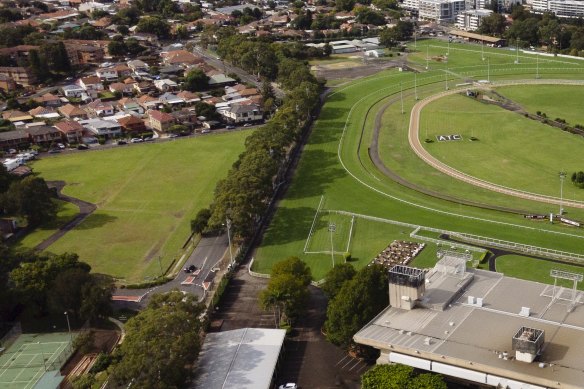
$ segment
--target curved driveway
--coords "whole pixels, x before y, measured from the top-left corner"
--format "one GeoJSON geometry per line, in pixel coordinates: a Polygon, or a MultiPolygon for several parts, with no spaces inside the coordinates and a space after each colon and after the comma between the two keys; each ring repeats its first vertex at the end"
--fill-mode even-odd
{"type": "MultiPolygon", "coordinates": [[[[418,157],[434,168],[452,177],[470,184],[483,188],[515,197],[547,203],[579,208],[584,208],[584,202],[580,201],[566,200],[562,200],[556,197],[528,192],[510,188],[479,179],[457,170],[443,163],[431,155],[422,145],[419,138],[419,132],[420,112],[427,104],[446,96],[459,93],[469,88],[478,89],[476,84],[473,86],[468,86],[447,91],[442,92],[424,99],[416,104],[411,111],[410,122],[408,134],[409,144],[418,157]]],[[[479,89],[487,90],[494,86],[518,85],[531,84],[549,84],[584,85],[584,81],[572,80],[520,80],[522,81],[498,82],[491,85],[478,85],[479,89]]]]}

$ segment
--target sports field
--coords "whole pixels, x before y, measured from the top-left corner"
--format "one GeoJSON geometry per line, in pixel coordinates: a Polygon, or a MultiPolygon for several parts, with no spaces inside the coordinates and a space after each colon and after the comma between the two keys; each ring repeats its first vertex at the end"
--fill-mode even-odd
{"type": "Polygon", "coordinates": [[[20,335],[16,341],[6,350],[0,356],[0,387],[4,389],[32,389],[46,372],[54,371],[58,371],[67,360],[73,351],[71,345],[71,336],[67,333],[53,333],[51,334],[28,334],[20,335]]]}
{"type": "MultiPolygon", "coordinates": [[[[390,166],[398,166],[408,179],[414,178],[421,184],[428,180],[434,188],[490,203],[524,206],[529,209],[549,210],[549,206],[481,191],[429,170],[423,162],[414,160],[407,147],[390,149],[386,146],[407,144],[407,128],[409,115],[400,113],[400,89],[403,89],[404,109],[407,113],[414,103],[415,93],[421,98],[445,89],[445,79],[452,86],[470,79],[512,79],[535,78],[536,70],[547,77],[564,78],[581,78],[584,74],[584,64],[566,60],[536,64],[535,59],[512,68],[514,57],[505,52],[485,48],[485,52],[501,57],[491,65],[497,65],[497,69],[489,69],[480,58],[481,49],[470,45],[452,45],[448,63],[448,72],[444,72],[445,66],[415,75],[407,72],[387,71],[360,80],[336,90],[329,95],[304,151],[293,181],[285,197],[282,201],[258,251],[254,265],[256,271],[268,272],[272,264],[291,255],[298,255],[311,266],[315,279],[322,277],[331,266],[330,257],[303,254],[303,250],[322,194],[328,200],[325,209],[348,211],[425,226],[469,233],[579,253],[583,252],[584,235],[582,231],[561,226],[530,222],[517,215],[491,210],[465,206],[435,198],[405,187],[384,176],[372,163],[368,153],[376,116],[385,103],[394,103],[383,113],[379,147],[382,160],[403,160],[390,166]],[[385,133],[386,127],[392,127],[391,137],[385,133]]],[[[356,245],[369,246],[369,253],[376,253],[393,239],[376,225],[369,231],[381,237],[372,239],[364,234],[360,239],[358,222],[351,243],[353,255],[356,245]]],[[[418,54],[414,61],[424,64],[425,55],[418,54]]]]}
{"type": "MultiPolygon", "coordinates": [[[[420,139],[433,139],[434,142],[423,145],[434,157],[457,170],[478,178],[504,186],[529,192],[559,197],[560,191],[558,172],[565,171],[569,174],[584,169],[584,165],[578,153],[584,147],[584,137],[572,134],[527,118],[519,114],[493,105],[489,105],[460,94],[445,97],[426,106],[422,112],[420,139]],[[463,140],[457,141],[435,141],[439,135],[460,134],[463,140]],[[476,137],[479,141],[470,141],[471,137],[476,137]]],[[[564,188],[564,195],[566,199],[584,200],[584,192],[571,184],[568,179],[564,188]]],[[[547,107],[559,112],[568,96],[575,95],[567,93],[565,98],[546,102],[547,107]]],[[[582,109],[571,109],[567,104],[564,110],[566,116],[572,114],[577,117],[582,109]]],[[[540,86],[522,87],[522,89],[536,91],[540,86]]],[[[581,87],[575,98],[580,94],[584,102],[584,91],[581,87]]],[[[545,100],[544,95],[540,95],[539,100],[545,100]]]]}
{"type": "MultiPolygon", "coordinates": [[[[115,148],[102,151],[78,153],[40,160],[34,163],[33,168],[47,180],[62,180],[67,183],[63,193],[97,204],[98,209],[76,228],[49,247],[49,251],[60,253],[68,251],[78,253],[81,260],[90,264],[95,272],[109,274],[127,283],[140,282],[146,278],[160,275],[178,255],[180,249],[190,233],[190,221],[198,210],[209,205],[217,181],[225,175],[243,148],[243,141],[250,131],[240,131],[231,133],[185,139],[170,142],[115,148]]],[[[39,240],[34,234],[24,240],[23,244],[33,244],[39,240]]],[[[44,235],[48,232],[42,230],[35,233],[44,235]]]]}

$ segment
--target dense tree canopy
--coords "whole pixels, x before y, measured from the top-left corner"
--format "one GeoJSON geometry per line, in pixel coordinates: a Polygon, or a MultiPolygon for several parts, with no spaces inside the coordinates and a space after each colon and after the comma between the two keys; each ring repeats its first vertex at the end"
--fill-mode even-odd
{"type": "Polygon", "coordinates": [[[196,68],[189,71],[185,78],[183,85],[183,89],[193,92],[206,90],[209,86],[209,77],[204,73],[202,69],[196,68]]]}
{"type": "Polygon", "coordinates": [[[57,205],[53,200],[54,194],[48,187],[43,178],[33,176],[29,176],[21,180],[16,180],[11,183],[9,188],[2,196],[1,201],[4,208],[9,214],[19,215],[26,218],[29,226],[36,226],[55,217],[57,209],[57,205]]]}
{"type": "Polygon", "coordinates": [[[185,295],[179,291],[174,291],[166,294],[154,296],[146,309],[128,321],[125,326],[126,336],[118,351],[117,360],[109,369],[110,373],[110,380],[116,385],[125,387],[132,382],[132,388],[174,388],[183,387],[190,374],[190,366],[200,351],[202,324],[198,316],[203,312],[203,308],[191,294],[185,295]]]}
{"type": "Polygon", "coordinates": [[[412,22],[399,20],[394,27],[386,28],[381,31],[380,36],[380,43],[387,47],[392,47],[396,46],[399,42],[408,40],[412,37],[414,30],[414,26],[412,22]]]}
{"type": "Polygon", "coordinates": [[[155,34],[159,38],[164,39],[169,37],[170,33],[170,26],[168,22],[164,19],[160,17],[156,16],[148,16],[140,19],[137,25],[137,31],[140,32],[155,34]]]}
{"type": "Polygon", "coordinates": [[[321,288],[325,294],[329,299],[333,299],[341,289],[345,282],[349,281],[355,277],[356,271],[353,266],[349,263],[342,263],[334,267],[327,273],[325,277],[325,281],[321,288]]]}
{"type": "Polygon", "coordinates": [[[350,280],[344,283],[336,295],[329,303],[327,310],[327,318],[325,325],[328,340],[339,345],[347,345],[351,343],[353,335],[362,327],[386,307],[389,303],[388,280],[387,272],[382,265],[372,265],[362,269],[350,280]]]}

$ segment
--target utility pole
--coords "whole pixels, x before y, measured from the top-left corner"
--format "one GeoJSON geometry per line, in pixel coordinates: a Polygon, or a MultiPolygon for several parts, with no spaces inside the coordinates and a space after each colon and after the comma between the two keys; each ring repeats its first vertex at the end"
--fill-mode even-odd
{"type": "Polygon", "coordinates": [[[230,219],[228,218],[226,218],[226,223],[228,235],[228,240],[230,256],[230,265],[233,266],[233,261],[232,248],[231,241],[230,230],[232,223],[230,219]]]}

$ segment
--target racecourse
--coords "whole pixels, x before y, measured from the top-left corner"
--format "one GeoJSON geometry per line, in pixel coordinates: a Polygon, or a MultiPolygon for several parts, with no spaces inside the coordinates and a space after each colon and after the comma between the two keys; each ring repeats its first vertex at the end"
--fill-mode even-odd
{"type": "MultiPolygon", "coordinates": [[[[253,269],[268,273],[272,264],[290,255],[299,256],[311,266],[316,279],[321,278],[331,266],[330,256],[305,254],[303,250],[321,195],[326,197],[326,209],[336,209],[453,231],[464,232],[577,253],[581,253],[584,234],[581,230],[554,224],[530,222],[517,215],[492,210],[466,206],[432,197],[404,187],[383,175],[371,162],[368,151],[376,114],[388,100],[394,101],[383,120],[383,126],[395,126],[393,138],[379,142],[383,159],[388,152],[381,147],[393,143],[408,144],[409,115],[400,115],[400,99],[406,113],[417,103],[416,96],[421,99],[444,90],[445,83],[452,87],[458,84],[490,78],[494,80],[511,80],[535,78],[536,70],[547,78],[568,79],[581,79],[584,72],[584,64],[566,60],[535,64],[535,60],[513,67],[508,56],[502,56],[494,69],[482,63],[471,65],[468,59],[461,60],[461,66],[457,68],[455,55],[449,57],[448,72],[444,72],[444,64],[430,63],[430,70],[420,73],[388,71],[358,80],[329,94],[302,156],[292,183],[280,204],[255,258],[253,269]]],[[[412,151],[395,150],[403,155],[410,152],[415,156],[406,158],[407,165],[396,164],[407,176],[422,182],[436,180],[436,188],[450,190],[444,183],[471,195],[478,192],[485,203],[516,204],[545,211],[550,209],[550,204],[532,200],[526,200],[474,187],[435,170],[419,160],[412,151]]],[[[394,238],[388,232],[385,239],[372,240],[370,252],[378,252],[394,238]]],[[[359,257],[358,267],[370,259],[359,257]]],[[[414,66],[424,65],[414,59],[414,66]]],[[[569,207],[576,215],[581,211],[569,207]]],[[[354,235],[352,246],[359,240],[354,235]]],[[[459,45],[466,50],[471,46],[459,45]]]]}

